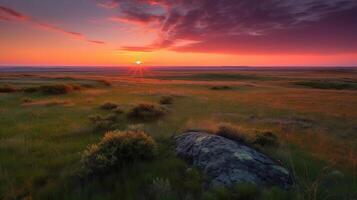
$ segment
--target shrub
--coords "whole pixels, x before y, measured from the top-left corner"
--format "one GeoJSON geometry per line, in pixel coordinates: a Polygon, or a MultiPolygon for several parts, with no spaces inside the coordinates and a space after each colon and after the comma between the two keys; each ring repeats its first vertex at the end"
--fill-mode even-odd
{"type": "Polygon", "coordinates": [[[279,146],[278,138],[274,133],[270,132],[264,132],[257,134],[257,135],[255,139],[254,144],[257,144],[263,146],[279,146]]]}
{"type": "Polygon", "coordinates": [[[12,93],[17,91],[19,90],[15,87],[11,85],[2,85],[4,86],[0,86],[0,93],[12,93]]]}
{"type": "Polygon", "coordinates": [[[68,94],[67,93],[73,92],[76,89],[72,86],[74,85],[66,84],[58,84],[54,85],[44,85],[42,86],[25,88],[24,91],[27,92],[31,92],[29,93],[36,92],[40,92],[47,95],[68,94]]]}
{"type": "Polygon", "coordinates": [[[76,90],[82,90],[83,89],[82,86],[75,84],[70,84],[70,85],[73,89],[74,90],[78,91],[76,90]]]}
{"type": "Polygon", "coordinates": [[[234,126],[229,123],[220,123],[218,127],[218,129],[215,134],[232,140],[240,142],[246,142],[247,140],[246,136],[244,134],[238,127],[234,126]]]}
{"type": "Polygon", "coordinates": [[[22,101],[24,103],[30,103],[34,101],[30,98],[23,98],[22,101]]]}
{"type": "Polygon", "coordinates": [[[107,110],[112,110],[117,108],[119,106],[117,104],[110,102],[108,102],[103,104],[99,107],[102,109],[107,110]]]}
{"type": "Polygon", "coordinates": [[[114,109],[114,111],[116,114],[120,114],[124,113],[124,110],[122,108],[118,107],[114,109]]]}
{"type": "Polygon", "coordinates": [[[109,81],[104,79],[102,80],[98,80],[98,82],[104,85],[110,87],[108,86],[112,86],[112,83],[109,81]]]}
{"type": "Polygon", "coordinates": [[[160,100],[160,104],[167,105],[174,103],[173,102],[173,97],[171,96],[163,96],[160,100]]]}
{"type": "Polygon", "coordinates": [[[214,86],[210,88],[213,90],[229,90],[233,88],[229,86],[228,86],[214,86]]]}
{"type": "Polygon", "coordinates": [[[115,123],[117,119],[117,116],[111,115],[107,116],[109,117],[105,117],[98,115],[92,115],[94,116],[89,116],[89,119],[95,130],[108,130],[112,128],[115,123]]]}
{"type": "Polygon", "coordinates": [[[145,121],[154,120],[164,115],[165,114],[164,110],[160,107],[156,105],[152,104],[139,104],[131,109],[128,113],[127,116],[132,119],[137,120],[143,120],[145,121]]]}
{"type": "Polygon", "coordinates": [[[82,155],[81,164],[81,175],[99,175],[112,170],[118,169],[122,166],[133,162],[137,160],[144,160],[153,159],[156,147],[156,144],[152,137],[141,131],[111,131],[106,133],[99,143],[88,146],[82,155]]]}

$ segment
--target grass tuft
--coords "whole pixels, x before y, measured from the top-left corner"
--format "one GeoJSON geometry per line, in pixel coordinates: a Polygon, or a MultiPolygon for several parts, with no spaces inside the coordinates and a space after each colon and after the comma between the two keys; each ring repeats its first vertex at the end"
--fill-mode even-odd
{"type": "Polygon", "coordinates": [[[18,90],[15,86],[7,84],[6,85],[0,86],[0,93],[10,93],[17,92],[18,90]]]}
{"type": "Polygon", "coordinates": [[[106,110],[113,110],[117,108],[119,106],[116,104],[111,102],[107,102],[103,104],[100,106],[101,109],[106,110]]]}
{"type": "Polygon", "coordinates": [[[277,135],[273,133],[268,131],[269,132],[262,132],[257,134],[254,142],[252,143],[262,146],[266,146],[275,147],[279,146],[278,136],[277,135]]]}
{"type": "Polygon", "coordinates": [[[160,103],[160,104],[165,105],[169,105],[173,104],[173,100],[174,100],[172,96],[163,96],[162,98],[161,96],[160,103]]]}
{"type": "Polygon", "coordinates": [[[152,137],[142,131],[111,131],[106,133],[99,143],[88,146],[82,155],[81,162],[81,176],[102,175],[112,170],[120,168],[122,166],[132,163],[137,160],[148,160],[153,158],[155,153],[156,144],[152,137]]]}
{"type": "Polygon", "coordinates": [[[139,120],[148,121],[155,120],[163,116],[164,116],[165,112],[162,107],[158,106],[159,105],[144,103],[146,104],[139,104],[131,109],[127,114],[128,118],[135,120],[139,120]]]}
{"type": "Polygon", "coordinates": [[[109,87],[113,85],[112,84],[110,81],[104,79],[102,80],[98,80],[98,82],[104,85],[109,87]]]}
{"type": "Polygon", "coordinates": [[[218,126],[218,130],[214,133],[217,135],[233,140],[239,142],[245,142],[247,141],[247,137],[246,136],[240,128],[229,123],[220,123],[218,126]]]}

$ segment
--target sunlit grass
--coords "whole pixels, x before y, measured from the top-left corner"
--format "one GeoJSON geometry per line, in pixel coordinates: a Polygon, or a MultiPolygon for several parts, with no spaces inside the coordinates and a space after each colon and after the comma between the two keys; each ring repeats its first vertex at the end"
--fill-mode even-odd
{"type": "MultiPolygon", "coordinates": [[[[342,91],[320,90],[291,86],[291,80],[298,78],[287,75],[279,74],[279,79],[260,80],[249,74],[243,77],[236,75],[233,79],[239,78],[238,83],[228,77],[227,84],[221,84],[185,80],[185,82],[158,81],[153,79],[141,79],[137,81],[133,78],[104,75],[51,75],[43,74],[34,76],[10,76],[3,80],[19,87],[66,83],[89,84],[94,86],[68,94],[49,96],[38,93],[0,93],[0,193],[6,198],[24,198],[29,196],[41,198],[60,199],[105,199],[119,197],[126,199],[135,199],[142,194],[136,192],[143,188],[148,188],[157,179],[168,180],[175,196],[185,198],[180,194],[189,193],[198,198],[203,192],[201,185],[204,178],[198,174],[194,180],[186,171],[189,166],[175,157],[171,137],[188,128],[216,129],[218,123],[227,122],[243,129],[251,137],[261,131],[271,131],[277,134],[281,143],[280,148],[266,149],[268,153],[293,168],[300,182],[303,195],[308,196],[315,192],[308,190],[318,186],[314,184],[327,165],[345,174],[338,183],[327,187],[333,198],[339,199],[343,194],[348,195],[356,188],[356,150],[355,125],[357,121],[357,97],[355,91],[342,91]],[[150,162],[140,162],[100,180],[80,183],[73,177],[79,167],[80,153],[90,144],[97,143],[103,135],[104,131],[94,129],[88,117],[92,115],[107,116],[113,114],[115,110],[104,110],[99,107],[108,102],[113,102],[124,111],[115,123],[115,129],[125,130],[137,126],[152,136],[158,142],[159,152],[157,159],[150,162]],[[127,119],[126,114],[138,104],[147,103],[158,105],[163,97],[168,95],[174,99],[173,103],[165,105],[169,111],[163,116],[153,121],[144,122],[127,119]],[[232,85],[233,90],[210,90],[215,85],[232,85]],[[105,83],[97,80],[109,80],[111,87],[107,87],[105,83]],[[30,98],[32,102],[24,103],[24,98],[30,98]],[[245,88],[240,91],[237,86],[245,88]]],[[[318,187],[318,198],[324,198],[327,193],[322,192],[327,188],[322,183],[318,187]]],[[[211,82],[216,76],[209,76],[211,82]]]]}

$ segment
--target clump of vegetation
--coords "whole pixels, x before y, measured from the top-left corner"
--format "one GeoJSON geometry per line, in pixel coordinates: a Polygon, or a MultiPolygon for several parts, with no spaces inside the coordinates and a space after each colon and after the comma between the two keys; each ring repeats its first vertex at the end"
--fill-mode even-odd
{"type": "Polygon", "coordinates": [[[118,117],[116,114],[112,114],[105,117],[104,117],[100,115],[95,115],[89,116],[89,120],[96,131],[97,130],[109,130],[113,128],[114,128],[116,121],[117,123],[118,117]]]}
{"type": "Polygon", "coordinates": [[[23,98],[22,101],[24,103],[30,103],[34,101],[30,98],[23,98]]]}
{"type": "Polygon", "coordinates": [[[98,80],[98,82],[104,85],[109,87],[113,85],[112,84],[110,81],[104,79],[102,80],[98,80]]]}
{"type": "Polygon", "coordinates": [[[214,86],[210,88],[212,89],[210,90],[229,90],[233,88],[230,86],[214,86]]]}
{"type": "Polygon", "coordinates": [[[273,133],[268,131],[266,132],[258,133],[253,143],[262,146],[269,146],[274,147],[279,146],[278,136],[273,133]]]}
{"type": "Polygon", "coordinates": [[[327,89],[344,90],[342,89],[351,90],[357,90],[357,83],[353,82],[337,81],[330,81],[324,80],[326,81],[304,81],[294,83],[297,85],[313,88],[322,89],[327,89]]]}
{"type": "Polygon", "coordinates": [[[161,96],[160,103],[160,104],[167,105],[168,105],[172,104],[174,99],[173,98],[172,96],[163,96],[162,98],[161,96]]]}
{"type": "Polygon", "coordinates": [[[46,85],[35,87],[31,87],[23,89],[25,93],[26,92],[32,93],[35,92],[40,92],[47,95],[54,95],[67,94],[72,92],[76,90],[80,90],[81,88],[80,86],[72,84],[56,84],[54,85],[46,85]]]}
{"type": "Polygon", "coordinates": [[[147,104],[139,104],[131,109],[127,114],[128,118],[135,120],[141,120],[148,121],[157,119],[161,117],[165,114],[165,112],[162,107],[158,106],[154,104],[150,104],[146,103],[147,104]]]}
{"type": "Polygon", "coordinates": [[[10,93],[17,92],[18,90],[15,86],[6,84],[7,85],[0,86],[0,93],[10,93]]]}
{"type": "Polygon", "coordinates": [[[218,129],[215,133],[215,134],[232,140],[240,142],[245,142],[247,141],[247,137],[246,136],[240,128],[229,123],[221,123],[218,125],[218,129]]]}
{"type": "Polygon", "coordinates": [[[140,131],[111,131],[106,133],[99,143],[88,146],[82,155],[81,162],[81,175],[100,175],[112,170],[118,169],[122,166],[133,162],[137,160],[149,160],[153,158],[155,153],[156,144],[152,137],[144,132],[140,131]]]}
{"type": "Polygon", "coordinates": [[[101,109],[106,110],[113,110],[119,107],[118,106],[118,105],[114,103],[110,102],[107,102],[103,104],[100,106],[101,109]]]}
{"type": "Polygon", "coordinates": [[[113,110],[115,112],[113,113],[120,114],[124,113],[124,110],[122,108],[118,107],[113,110]]]}

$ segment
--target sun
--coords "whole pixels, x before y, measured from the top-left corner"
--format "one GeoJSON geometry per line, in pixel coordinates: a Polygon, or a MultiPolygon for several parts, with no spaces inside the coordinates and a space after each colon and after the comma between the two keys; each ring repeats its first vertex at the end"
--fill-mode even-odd
{"type": "Polygon", "coordinates": [[[142,63],[142,61],[140,60],[138,60],[134,63],[137,65],[141,65],[142,63]]]}

